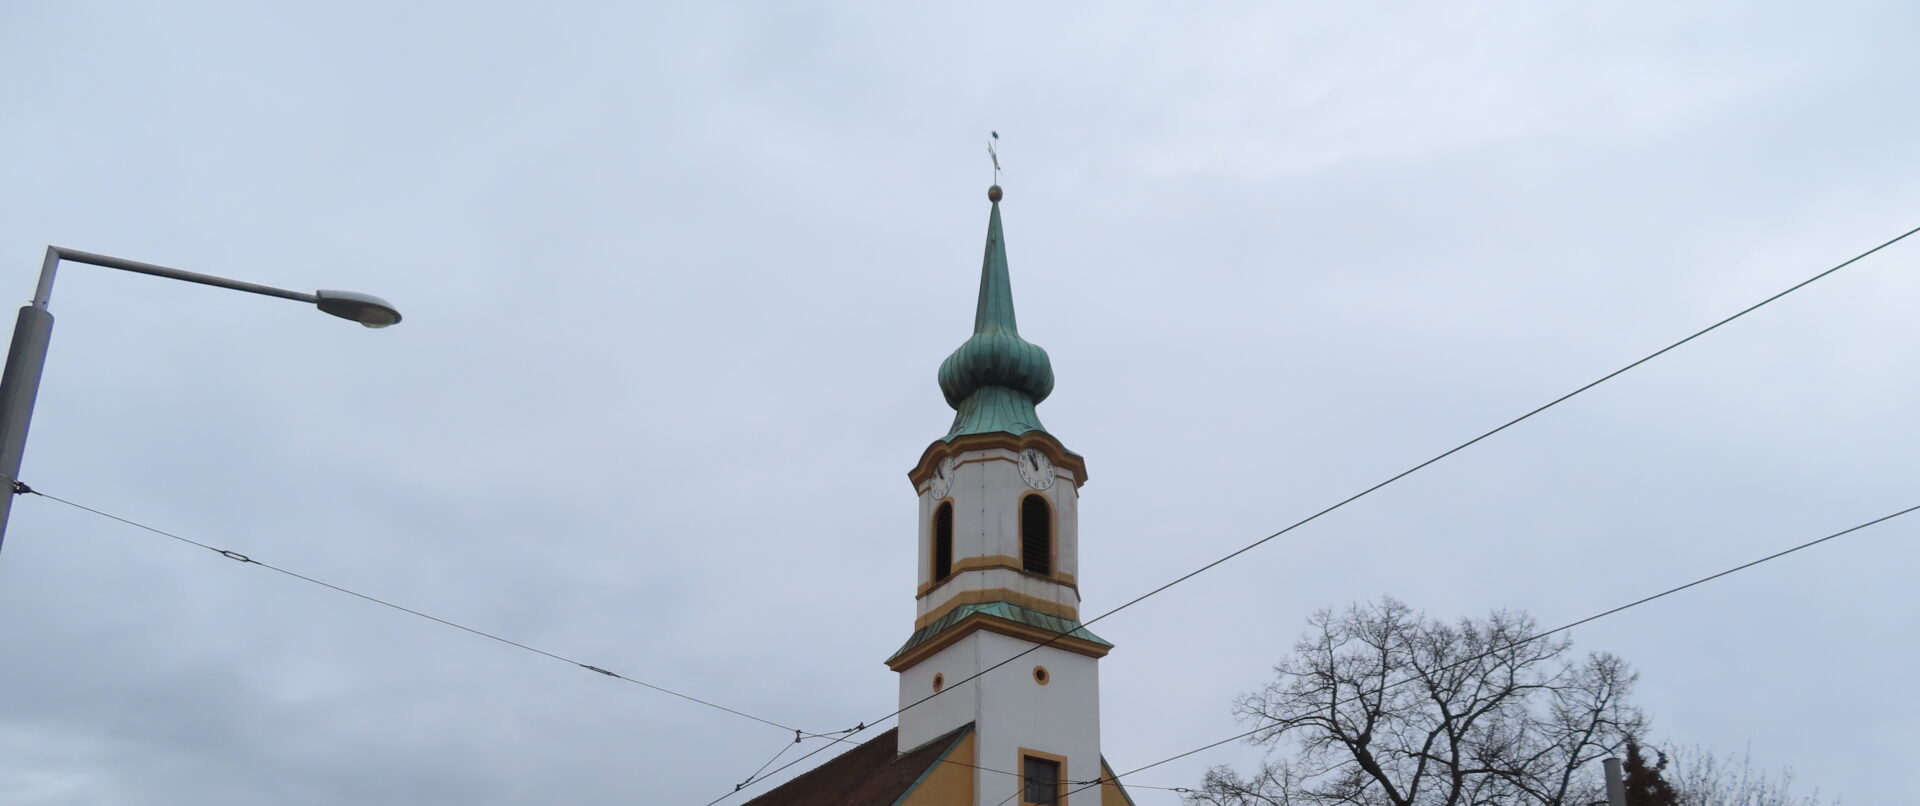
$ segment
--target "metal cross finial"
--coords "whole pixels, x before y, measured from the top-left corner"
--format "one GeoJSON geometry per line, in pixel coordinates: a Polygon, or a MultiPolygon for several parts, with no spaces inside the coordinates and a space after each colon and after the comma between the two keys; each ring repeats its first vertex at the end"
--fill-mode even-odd
{"type": "Polygon", "coordinates": [[[997,155],[997,141],[999,138],[997,131],[990,131],[991,139],[988,145],[988,152],[992,161],[994,170],[994,184],[998,185],[998,176],[1001,170],[997,155]]]}

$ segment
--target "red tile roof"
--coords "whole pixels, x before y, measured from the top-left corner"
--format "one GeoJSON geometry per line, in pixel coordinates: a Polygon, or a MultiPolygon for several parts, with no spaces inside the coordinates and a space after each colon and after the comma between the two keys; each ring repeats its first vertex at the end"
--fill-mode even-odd
{"type": "Polygon", "coordinates": [[[891,729],[750,801],[742,806],[891,806],[913,787],[944,753],[973,728],[970,723],[902,755],[897,755],[897,729],[891,729]]]}

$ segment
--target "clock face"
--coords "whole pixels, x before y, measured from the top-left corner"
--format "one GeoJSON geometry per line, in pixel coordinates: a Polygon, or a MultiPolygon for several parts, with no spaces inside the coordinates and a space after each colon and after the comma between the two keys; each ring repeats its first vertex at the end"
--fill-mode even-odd
{"type": "Polygon", "coordinates": [[[934,469],[930,484],[930,492],[933,498],[937,499],[944,498],[951,488],[958,465],[957,460],[950,456],[942,459],[934,469]]]}
{"type": "Polygon", "coordinates": [[[1052,462],[1045,454],[1036,449],[1029,448],[1021,452],[1018,459],[1019,467],[1022,477],[1029,486],[1038,490],[1047,490],[1055,480],[1052,462]]]}

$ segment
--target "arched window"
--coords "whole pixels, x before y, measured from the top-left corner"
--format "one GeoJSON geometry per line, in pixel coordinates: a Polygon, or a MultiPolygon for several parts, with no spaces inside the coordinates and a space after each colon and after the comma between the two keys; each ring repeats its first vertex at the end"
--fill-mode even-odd
{"type": "Polygon", "coordinates": [[[1023,569],[1029,572],[1051,575],[1053,562],[1052,539],[1052,510],[1045,496],[1038,494],[1030,494],[1023,499],[1021,507],[1021,528],[1023,569]]]}
{"type": "Polygon", "coordinates": [[[933,521],[933,581],[937,582],[951,575],[953,551],[953,510],[951,502],[942,502],[937,509],[933,521]]]}

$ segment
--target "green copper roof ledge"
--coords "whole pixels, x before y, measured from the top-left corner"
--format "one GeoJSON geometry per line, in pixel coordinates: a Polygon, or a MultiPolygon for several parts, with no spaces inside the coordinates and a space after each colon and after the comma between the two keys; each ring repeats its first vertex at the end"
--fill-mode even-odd
{"type": "Polygon", "coordinates": [[[1018,333],[998,203],[998,193],[991,193],[992,202],[973,335],[941,364],[937,377],[945,398],[957,414],[946,441],[962,435],[1005,432],[1017,435],[1044,429],[1034,408],[1053,391],[1054,377],[1046,350],[1022,339],[1018,333]]]}
{"type": "Polygon", "coordinates": [[[976,613],[989,615],[1056,633],[1063,633],[1070,637],[1109,647],[1113,645],[1091,633],[1074,620],[1043,613],[1006,602],[997,601],[959,606],[928,625],[915,631],[905,644],[888,658],[889,663],[976,613]]]}

